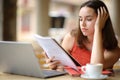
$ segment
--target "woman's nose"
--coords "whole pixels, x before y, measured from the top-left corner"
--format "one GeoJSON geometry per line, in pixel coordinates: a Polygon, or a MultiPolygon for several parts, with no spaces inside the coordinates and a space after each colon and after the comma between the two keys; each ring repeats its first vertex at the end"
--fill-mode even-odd
{"type": "Polygon", "coordinates": [[[81,23],[81,24],[84,28],[86,25],[85,21],[83,20],[81,23]]]}

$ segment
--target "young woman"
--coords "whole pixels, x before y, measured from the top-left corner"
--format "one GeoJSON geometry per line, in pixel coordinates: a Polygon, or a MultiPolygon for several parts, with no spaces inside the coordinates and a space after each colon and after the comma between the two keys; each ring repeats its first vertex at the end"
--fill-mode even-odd
{"type": "MultiPolygon", "coordinates": [[[[62,42],[62,47],[72,56],[78,61],[81,66],[85,65],[88,63],[96,64],[97,63],[102,63],[104,67],[104,69],[112,68],[115,63],[119,60],[120,56],[120,48],[118,47],[118,43],[114,33],[113,28],[109,14],[108,10],[105,4],[100,0],[89,0],[81,5],[79,13],[79,26],[77,30],[77,33],[74,34],[74,32],[68,33],[64,38],[62,42]]],[[[62,67],[57,65],[60,64],[60,61],[55,60],[55,62],[52,57],[51,59],[47,59],[47,61],[46,61],[51,69],[55,69],[64,68],[62,67]]]]}

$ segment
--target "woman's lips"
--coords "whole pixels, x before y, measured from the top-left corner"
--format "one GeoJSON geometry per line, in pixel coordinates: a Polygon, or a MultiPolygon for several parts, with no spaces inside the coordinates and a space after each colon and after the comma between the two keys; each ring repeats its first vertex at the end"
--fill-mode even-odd
{"type": "Polygon", "coordinates": [[[84,32],[88,30],[89,29],[84,28],[80,29],[84,32]]]}

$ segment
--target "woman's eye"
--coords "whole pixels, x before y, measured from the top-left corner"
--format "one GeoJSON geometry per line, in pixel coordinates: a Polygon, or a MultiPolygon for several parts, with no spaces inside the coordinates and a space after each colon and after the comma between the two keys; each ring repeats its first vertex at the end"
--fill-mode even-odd
{"type": "Polygon", "coordinates": [[[88,19],[86,20],[91,21],[93,19],[88,19]]]}

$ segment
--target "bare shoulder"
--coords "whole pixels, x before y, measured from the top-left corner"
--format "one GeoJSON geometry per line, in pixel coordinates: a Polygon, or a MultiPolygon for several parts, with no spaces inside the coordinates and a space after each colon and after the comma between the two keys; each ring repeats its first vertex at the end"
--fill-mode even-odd
{"type": "Polygon", "coordinates": [[[61,44],[64,49],[68,52],[72,49],[74,43],[75,37],[76,36],[72,36],[70,32],[66,34],[63,39],[62,44],[61,44]]]}
{"type": "Polygon", "coordinates": [[[66,42],[70,43],[68,42],[73,43],[75,39],[75,38],[77,35],[77,29],[73,29],[73,30],[65,35],[63,41],[68,41],[66,42]],[[71,41],[72,41],[73,42],[71,42],[71,41]]]}

